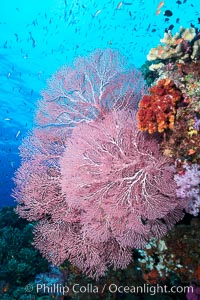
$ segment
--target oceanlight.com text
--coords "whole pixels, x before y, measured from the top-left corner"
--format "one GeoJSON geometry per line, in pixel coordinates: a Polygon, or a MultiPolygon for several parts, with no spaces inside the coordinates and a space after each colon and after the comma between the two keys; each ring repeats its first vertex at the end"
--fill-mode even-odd
{"type": "Polygon", "coordinates": [[[146,284],[138,286],[119,286],[114,283],[110,284],[105,284],[101,286],[96,285],[92,284],[80,285],[82,284],[75,283],[74,285],[70,286],[59,284],[53,284],[49,285],[45,284],[36,284],[36,286],[32,287],[32,291],[35,287],[37,293],[47,294],[66,295],[71,292],[75,294],[99,294],[108,293],[113,294],[117,293],[124,294],[145,294],[154,295],[159,293],[168,294],[185,293],[183,294],[189,293],[193,293],[193,286],[172,286],[170,287],[166,285],[152,285],[146,284]]]}

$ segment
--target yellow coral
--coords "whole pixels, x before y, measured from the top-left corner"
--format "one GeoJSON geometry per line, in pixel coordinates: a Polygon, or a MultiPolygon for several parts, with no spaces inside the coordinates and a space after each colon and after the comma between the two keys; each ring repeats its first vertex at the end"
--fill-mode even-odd
{"type": "MultiPolygon", "coordinates": [[[[193,40],[196,35],[196,32],[194,28],[186,28],[180,27],[180,30],[174,35],[172,35],[171,31],[165,32],[164,35],[163,39],[159,39],[161,40],[159,41],[165,45],[158,45],[157,48],[152,48],[149,52],[147,56],[147,60],[152,61],[157,59],[166,60],[171,58],[180,59],[184,61],[191,57],[191,59],[198,59],[200,56],[200,40],[195,41],[193,46],[191,46],[192,48],[192,54],[185,51],[183,46],[182,48],[182,44],[184,41],[188,43],[193,40]]],[[[150,69],[153,71],[157,69],[154,64],[154,66],[150,69]]]]}
{"type": "Polygon", "coordinates": [[[183,29],[185,28],[181,27],[180,28],[181,37],[185,40],[190,41],[192,41],[196,34],[195,29],[196,28],[189,28],[183,29]]]}

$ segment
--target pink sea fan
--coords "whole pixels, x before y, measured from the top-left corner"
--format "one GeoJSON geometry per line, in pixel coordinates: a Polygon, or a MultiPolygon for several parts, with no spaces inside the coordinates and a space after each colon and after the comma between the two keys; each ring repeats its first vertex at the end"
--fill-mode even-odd
{"type": "Polygon", "coordinates": [[[144,89],[144,81],[140,72],[127,64],[124,59],[117,51],[107,50],[98,50],[89,57],[77,59],[73,67],[64,67],[53,76],[38,105],[36,120],[36,126],[23,141],[20,151],[22,164],[15,174],[14,182],[16,186],[12,194],[18,203],[16,210],[20,216],[30,221],[36,221],[35,232],[35,245],[51,262],[58,265],[62,263],[67,259],[88,275],[97,278],[105,273],[108,267],[119,268],[125,268],[131,260],[131,247],[121,247],[115,238],[102,237],[110,233],[105,232],[94,241],[86,237],[83,233],[81,220],[83,212],[78,208],[69,206],[61,190],[60,177],[61,177],[59,160],[65,149],[67,140],[70,136],[72,130],[75,125],[93,121],[96,118],[103,117],[108,111],[135,108],[141,97],[144,89]]]}
{"type": "Polygon", "coordinates": [[[23,217],[27,217],[30,220],[39,219],[45,212],[48,213],[56,202],[60,203],[60,199],[59,188],[57,182],[59,175],[59,166],[58,161],[64,150],[65,142],[69,135],[73,126],[77,123],[87,122],[92,120],[98,115],[102,115],[104,111],[113,109],[115,110],[136,105],[140,98],[144,85],[144,80],[142,79],[141,72],[132,67],[127,70],[127,64],[122,56],[117,51],[107,50],[97,50],[88,58],[81,58],[77,59],[73,67],[67,67],[63,68],[55,74],[49,82],[48,88],[43,91],[43,99],[38,103],[37,119],[37,127],[23,140],[23,144],[20,148],[20,155],[22,159],[22,165],[16,173],[15,180],[16,186],[13,195],[20,204],[17,208],[17,212],[23,217]]]}
{"type": "Polygon", "coordinates": [[[64,149],[64,140],[58,135],[56,135],[56,130],[42,129],[37,128],[23,140],[23,143],[20,147],[20,154],[22,159],[22,163],[18,170],[16,171],[14,181],[16,186],[12,194],[19,204],[16,209],[20,216],[29,220],[39,220],[47,215],[50,215],[52,210],[58,206],[60,206],[63,199],[58,182],[60,177],[60,169],[58,161],[64,149]]]}
{"type": "Polygon", "coordinates": [[[65,129],[68,127],[73,127],[77,124],[94,119],[106,111],[114,110],[118,110],[122,108],[135,107],[142,96],[144,88],[144,81],[141,72],[132,66],[129,66],[124,57],[120,55],[118,51],[108,50],[97,50],[88,57],[84,58],[79,58],[74,62],[74,66],[61,68],[49,81],[48,88],[42,92],[43,98],[39,103],[37,116],[36,120],[39,125],[47,127],[61,127],[65,129]]]}
{"type": "Polygon", "coordinates": [[[17,174],[16,181],[18,188],[15,193],[19,203],[16,211],[24,218],[37,221],[34,231],[35,239],[35,245],[47,259],[55,265],[60,265],[67,259],[89,276],[97,279],[105,274],[108,267],[119,268],[125,268],[131,262],[131,248],[142,248],[151,236],[159,237],[166,233],[169,228],[182,217],[182,205],[174,196],[175,186],[173,179],[174,171],[171,160],[163,157],[160,153],[157,142],[145,134],[138,131],[132,114],[124,111],[107,113],[103,118],[89,123],[82,123],[74,129],[71,137],[67,139],[63,155],[51,168],[45,158],[55,158],[56,151],[45,153],[38,144],[36,131],[33,139],[28,140],[37,150],[35,155],[27,160],[29,154],[22,148],[25,159],[17,174]]]}
{"type": "Polygon", "coordinates": [[[62,263],[67,259],[74,265],[80,269],[89,276],[97,279],[101,276],[104,276],[108,266],[112,266],[114,269],[127,267],[131,260],[132,254],[131,248],[127,247],[121,247],[114,238],[106,243],[95,243],[83,235],[81,231],[81,225],[77,223],[71,224],[65,222],[53,223],[47,220],[44,220],[37,224],[34,231],[35,235],[35,245],[43,254],[46,258],[54,264],[58,265],[62,263]]]}
{"type": "Polygon", "coordinates": [[[60,160],[62,178],[61,185],[68,207],[79,208],[81,212],[80,221],[82,234],[93,242],[106,242],[114,238],[123,247],[133,247],[142,248],[151,236],[160,237],[165,234],[168,228],[181,219],[183,215],[181,202],[176,199],[176,184],[173,178],[174,170],[171,160],[162,156],[157,143],[154,139],[138,131],[134,118],[130,113],[122,111],[109,113],[102,118],[88,124],[81,124],[74,129],[71,137],[66,144],[66,149],[63,156],[60,160]]]}

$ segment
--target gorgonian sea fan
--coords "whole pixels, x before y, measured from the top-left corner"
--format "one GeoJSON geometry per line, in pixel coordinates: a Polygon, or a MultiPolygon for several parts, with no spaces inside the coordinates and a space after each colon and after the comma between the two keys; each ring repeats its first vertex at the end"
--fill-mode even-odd
{"type": "Polygon", "coordinates": [[[59,184],[58,184],[60,177],[60,167],[58,161],[64,150],[64,144],[65,142],[63,133],[62,136],[56,128],[48,129],[50,128],[36,128],[23,140],[23,144],[20,147],[20,154],[23,162],[16,172],[14,180],[15,184],[15,188],[12,194],[18,203],[16,210],[19,215],[24,218],[31,221],[46,218],[47,215],[51,215],[52,210],[59,206],[63,198],[61,194],[59,184]]]}
{"type": "MultiPolygon", "coordinates": [[[[62,264],[66,259],[83,271],[87,275],[97,279],[104,274],[111,265],[114,269],[127,267],[131,260],[131,251],[132,247],[141,248],[146,244],[150,237],[160,237],[183,216],[183,203],[176,198],[173,161],[161,155],[157,142],[153,137],[138,131],[135,121],[135,114],[123,110],[118,112],[113,111],[90,123],[82,123],[73,129],[71,137],[66,140],[63,156],[59,159],[61,175],[56,177],[58,190],[55,194],[55,205],[53,209],[53,191],[47,198],[43,195],[46,206],[50,209],[39,207],[42,215],[34,230],[35,238],[35,245],[49,261],[56,265],[62,264]]],[[[26,199],[27,206],[33,209],[32,216],[37,210],[38,204],[31,205],[26,199]]],[[[44,176],[43,186],[51,183],[44,176]]],[[[23,214],[23,205],[20,210],[23,214]]]]}
{"type": "Polygon", "coordinates": [[[73,66],[67,66],[62,68],[49,80],[47,89],[42,92],[43,98],[39,103],[36,121],[40,126],[51,127],[73,127],[77,124],[94,119],[106,111],[117,110],[124,108],[136,107],[139,100],[142,96],[144,91],[144,80],[141,72],[134,67],[129,65],[123,56],[118,51],[108,50],[97,50],[88,57],[76,59],[73,66]]]}
{"type": "Polygon", "coordinates": [[[51,208],[60,205],[60,198],[58,182],[60,169],[58,161],[64,150],[65,141],[70,133],[73,126],[80,123],[91,121],[99,115],[103,115],[104,111],[115,110],[123,108],[135,107],[141,96],[144,86],[144,81],[140,72],[135,68],[128,65],[124,58],[117,51],[109,50],[97,50],[88,57],[76,59],[73,67],[65,67],[58,71],[49,81],[47,88],[42,92],[43,98],[39,101],[36,117],[36,126],[23,141],[20,147],[20,155],[22,159],[22,164],[16,173],[14,181],[16,185],[13,195],[20,205],[16,208],[21,217],[31,220],[37,220],[41,218],[45,218],[45,214],[50,215],[51,208]],[[53,196],[53,189],[55,192],[53,196]]]}
{"type": "Polygon", "coordinates": [[[66,143],[66,149],[60,161],[61,171],[61,186],[68,207],[81,210],[80,217],[81,231],[84,237],[96,243],[107,243],[111,239],[116,239],[120,246],[141,248],[145,245],[149,238],[153,236],[159,238],[175,223],[183,217],[183,206],[176,196],[176,184],[173,178],[174,174],[173,160],[162,156],[156,140],[138,131],[134,117],[128,112],[120,111],[110,113],[89,124],[82,124],[74,128],[71,138],[66,143]]]}
{"type": "Polygon", "coordinates": [[[50,220],[43,220],[37,224],[34,231],[35,237],[35,246],[42,252],[45,257],[55,265],[59,265],[68,259],[71,263],[77,267],[90,277],[97,279],[101,276],[104,276],[109,266],[111,266],[115,269],[120,268],[122,269],[127,267],[131,260],[132,252],[130,247],[122,247],[115,239],[111,239],[107,242],[101,242],[95,243],[82,234],[81,225],[77,220],[72,223],[66,221],[54,222],[50,220]]]}
{"type": "Polygon", "coordinates": [[[20,216],[31,221],[36,221],[35,230],[35,245],[47,258],[55,264],[62,264],[67,258],[84,272],[90,276],[97,278],[105,273],[107,267],[111,265],[115,268],[125,268],[131,259],[131,247],[123,247],[113,238],[106,242],[95,243],[82,234],[81,209],[69,207],[61,189],[60,179],[61,179],[59,160],[65,150],[66,142],[69,137],[74,126],[95,120],[110,111],[114,111],[136,107],[139,100],[142,96],[144,88],[144,81],[140,72],[126,63],[124,59],[117,51],[107,50],[97,50],[87,58],[80,58],[76,60],[73,67],[65,67],[58,71],[49,81],[47,88],[42,92],[43,98],[39,101],[36,118],[36,126],[23,141],[19,151],[23,162],[15,175],[14,181],[16,185],[13,194],[18,203],[16,210],[20,216]]]}

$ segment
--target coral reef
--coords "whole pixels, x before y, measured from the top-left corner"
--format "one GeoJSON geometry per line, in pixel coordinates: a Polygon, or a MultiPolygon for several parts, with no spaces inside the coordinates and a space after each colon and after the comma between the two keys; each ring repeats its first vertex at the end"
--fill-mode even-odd
{"type": "Polygon", "coordinates": [[[182,101],[178,107],[177,112],[175,118],[175,122],[174,126],[170,132],[163,141],[162,145],[164,153],[165,154],[175,159],[179,159],[182,161],[186,160],[195,163],[200,163],[200,148],[199,144],[200,136],[200,130],[198,125],[200,117],[200,75],[199,66],[200,62],[198,60],[196,63],[192,62],[188,62],[187,64],[175,64],[175,67],[170,71],[163,72],[163,76],[168,76],[176,82],[177,87],[181,90],[183,97],[182,101]]]}
{"type": "MultiPolygon", "coordinates": [[[[158,75],[157,69],[153,71],[155,72],[153,72],[150,68],[152,64],[151,62],[147,61],[141,66],[141,68],[140,69],[144,78],[146,82],[147,86],[151,86],[151,84],[155,81],[158,76],[158,75]]],[[[158,62],[159,64],[159,61],[158,62]]],[[[155,63],[156,65],[156,62],[155,63]]]]}
{"type": "MultiPolygon", "coordinates": [[[[200,222],[199,218],[192,220],[190,225],[178,225],[161,240],[157,241],[154,239],[148,244],[146,245],[145,249],[140,251],[142,258],[138,260],[140,260],[140,264],[143,271],[144,272],[157,274],[157,278],[155,278],[155,282],[162,282],[174,280],[181,282],[184,284],[188,284],[194,281],[198,286],[200,283],[200,277],[198,274],[200,263],[200,248],[198,242],[200,238],[199,230],[200,222]]],[[[146,282],[149,279],[145,276],[146,282]]]]}
{"type": "MultiPolygon", "coordinates": [[[[159,60],[157,57],[155,69],[153,65],[148,68],[157,70],[149,73],[155,73],[157,77],[149,90],[150,94],[146,97],[151,100],[151,89],[156,87],[160,80],[169,80],[173,81],[177,88],[181,93],[182,96],[180,100],[176,105],[176,110],[173,116],[172,123],[173,126],[169,126],[164,131],[162,144],[163,154],[174,159],[175,161],[184,163],[185,160],[192,163],[200,163],[200,145],[199,147],[200,133],[199,127],[200,121],[200,73],[200,61],[196,56],[193,61],[191,57],[185,61],[176,58],[172,59],[162,59],[161,56],[159,60]],[[161,66],[159,69],[156,67],[161,66]]],[[[184,31],[182,27],[180,33],[173,36],[166,33],[162,42],[165,42],[168,46],[173,48],[177,40],[184,39],[179,43],[184,47],[188,42],[190,50],[188,53],[193,54],[192,48],[194,44],[199,43],[200,33],[193,28],[184,31]]],[[[140,130],[147,130],[151,133],[156,131],[157,127],[155,126],[149,130],[144,121],[147,123],[147,117],[157,119],[153,112],[150,113],[153,115],[146,115],[143,111],[144,124],[143,128],[140,119],[139,122],[139,126],[140,130]]],[[[187,52],[186,48],[182,47],[183,50],[187,52]]],[[[139,108],[142,104],[141,100],[141,105],[139,102],[139,108]]]]}
{"type": "MultiPolygon", "coordinates": [[[[0,209],[0,280],[0,298],[5,300],[14,299],[20,300],[28,297],[31,293],[26,292],[24,288],[28,283],[33,283],[37,272],[44,272],[48,270],[48,263],[32,245],[33,239],[33,226],[26,221],[18,218],[12,207],[0,209]]],[[[43,299],[38,297],[38,300],[43,299]]]]}
{"type": "Polygon", "coordinates": [[[182,95],[180,91],[175,84],[171,79],[167,78],[168,79],[162,79],[158,81],[156,85],[155,85],[149,89],[150,95],[144,95],[139,103],[139,107],[137,115],[138,124],[138,128],[143,131],[148,131],[151,135],[151,133],[160,132],[160,133],[168,129],[172,129],[174,125],[174,121],[177,107],[177,103],[181,101],[182,95]]]}
{"type": "MultiPolygon", "coordinates": [[[[190,215],[186,214],[187,218],[195,216],[190,225],[178,225],[161,240],[152,239],[140,253],[143,257],[140,260],[143,273],[143,277],[147,283],[177,282],[184,284],[196,283],[195,291],[193,295],[188,295],[188,299],[197,299],[196,293],[200,284],[199,238],[199,218],[198,218],[200,207],[200,174],[199,172],[200,156],[200,62],[199,49],[200,33],[193,28],[185,29],[181,28],[179,33],[172,36],[171,32],[165,33],[164,37],[161,41],[165,45],[160,45],[156,48],[151,50],[147,58],[148,60],[149,72],[146,71],[146,80],[151,80],[154,76],[156,77],[149,90],[149,95],[145,95],[139,103],[138,118],[138,128],[152,133],[157,131],[161,132],[161,146],[164,156],[173,158],[176,169],[176,174],[174,178],[177,184],[176,192],[178,197],[182,199],[187,199],[188,203],[185,209],[190,215]],[[158,108],[151,109],[150,114],[148,116],[149,102],[154,100],[159,94],[152,95],[152,89],[156,89],[161,81],[172,81],[181,94],[181,98],[176,103],[171,127],[168,119],[167,123],[167,127],[158,131],[157,117],[160,112],[154,113],[158,108]],[[140,111],[141,107],[144,109],[142,115],[140,111]]],[[[159,106],[162,107],[163,102],[164,98],[160,98],[159,106]]]]}
{"type": "Polygon", "coordinates": [[[180,60],[178,61],[198,60],[200,57],[200,34],[196,32],[195,28],[186,28],[180,27],[180,30],[173,36],[170,30],[164,34],[164,38],[159,41],[162,43],[155,48],[152,48],[147,56],[147,60],[150,61],[160,60],[159,64],[150,67],[150,70],[158,69],[163,67],[163,63],[162,65],[161,62],[166,61],[171,61],[180,60]]]}
{"type": "Polygon", "coordinates": [[[199,131],[194,128],[195,124],[194,120],[194,113],[189,115],[189,108],[182,108],[178,110],[178,111],[173,131],[162,143],[163,153],[168,156],[177,159],[181,159],[183,162],[185,159],[194,163],[197,162],[199,163],[200,159],[199,135],[199,131]]]}

